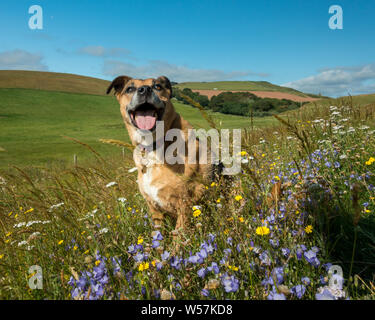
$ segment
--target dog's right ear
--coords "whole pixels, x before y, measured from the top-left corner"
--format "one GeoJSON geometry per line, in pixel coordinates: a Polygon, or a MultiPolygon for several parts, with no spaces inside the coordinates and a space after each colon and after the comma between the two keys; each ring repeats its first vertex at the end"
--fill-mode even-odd
{"type": "Polygon", "coordinates": [[[117,94],[121,92],[126,84],[131,78],[132,77],[124,76],[120,76],[116,78],[115,78],[107,89],[106,93],[109,94],[111,91],[113,87],[115,91],[115,94],[117,94]]]}

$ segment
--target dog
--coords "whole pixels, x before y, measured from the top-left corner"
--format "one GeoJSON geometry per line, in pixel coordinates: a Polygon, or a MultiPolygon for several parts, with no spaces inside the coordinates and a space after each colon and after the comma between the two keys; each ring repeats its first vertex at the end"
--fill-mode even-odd
{"type": "Polygon", "coordinates": [[[133,156],[138,172],[138,185],[141,193],[147,202],[154,224],[155,228],[160,228],[163,222],[165,213],[176,220],[175,232],[181,231],[186,228],[192,209],[193,204],[201,198],[205,190],[205,183],[209,182],[220,170],[220,166],[214,166],[209,160],[203,163],[198,153],[199,140],[193,135],[193,142],[196,146],[195,163],[191,163],[188,158],[188,151],[181,155],[173,153],[173,156],[181,157],[178,162],[171,164],[167,161],[160,162],[160,154],[166,160],[168,147],[174,142],[166,140],[160,147],[155,139],[156,124],[161,121],[165,124],[162,134],[163,140],[170,129],[177,129],[184,137],[185,141],[183,147],[186,151],[188,147],[188,135],[193,127],[177,113],[171,101],[172,95],[172,85],[167,77],[161,76],[156,79],[149,78],[144,80],[131,78],[126,76],[119,76],[112,81],[107,90],[108,95],[113,89],[120,106],[121,114],[132,143],[135,148],[133,156]],[[145,132],[152,134],[153,141],[145,145],[142,141],[145,132]]]}

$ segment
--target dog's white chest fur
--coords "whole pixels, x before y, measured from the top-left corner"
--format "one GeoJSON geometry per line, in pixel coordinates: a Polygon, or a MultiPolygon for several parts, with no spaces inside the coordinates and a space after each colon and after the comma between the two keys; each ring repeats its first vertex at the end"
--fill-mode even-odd
{"type": "Polygon", "coordinates": [[[143,175],[142,180],[142,185],[144,193],[145,193],[155,202],[161,207],[163,207],[163,203],[161,201],[158,196],[158,191],[159,191],[157,187],[152,185],[152,173],[153,169],[152,167],[148,167],[143,175]]]}

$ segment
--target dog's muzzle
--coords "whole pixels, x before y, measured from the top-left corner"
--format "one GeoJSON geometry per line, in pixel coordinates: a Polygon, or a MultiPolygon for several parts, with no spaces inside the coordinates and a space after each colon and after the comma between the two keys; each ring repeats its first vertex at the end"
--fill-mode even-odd
{"type": "Polygon", "coordinates": [[[156,122],[162,120],[165,108],[164,102],[160,100],[158,96],[152,91],[151,87],[147,86],[143,86],[138,88],[136,93],[133,98],[131,104],[128,108],[128,113],[132,123],[135,127],[141,130],[145,130],[152,131],[156,128],[156,122]]]}

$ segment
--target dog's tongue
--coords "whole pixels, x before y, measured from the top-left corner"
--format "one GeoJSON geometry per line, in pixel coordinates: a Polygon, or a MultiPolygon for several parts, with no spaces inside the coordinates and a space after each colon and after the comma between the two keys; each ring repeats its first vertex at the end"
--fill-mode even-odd
{"type": "Polygon", "coordinates": [[[143,130],[150,130],[154,127],[156,122],[156,118],[155,111],[153,110],[147,110],[145,111],[136,111],[135,116],[135,121],[138,127],[139,128],[143,130]]]}

